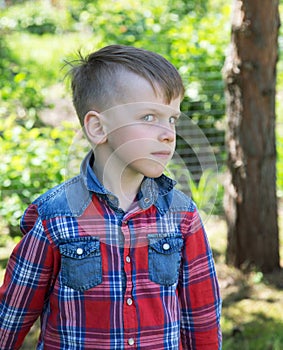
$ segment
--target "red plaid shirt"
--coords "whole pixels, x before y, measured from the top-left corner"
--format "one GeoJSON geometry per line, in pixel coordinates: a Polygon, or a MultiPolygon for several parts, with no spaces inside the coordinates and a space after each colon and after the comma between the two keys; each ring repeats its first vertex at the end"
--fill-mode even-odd
{"type": "Polygon", "coordinates": [[[212,254],[198,212],[192,200],[173,188],[174,182],[163,175],[157,179],[145,179],[135,202],[127,213],[118,208],[117,198],[100,185],[90,166],[91,158],[90,154],[83,163],[81,174],[46,193],[29,206],[22,219],[21,226],[24,236],[14,250],[8,263],[3,285],[0,289],[0,346],[2,350],[19,349],[32,324],[41,315],[41,332],[37,349],[73,349],[110,350],[135,349],[162,350],[183,349],[221,349],[220,312],[221,302],[212,254]]]}

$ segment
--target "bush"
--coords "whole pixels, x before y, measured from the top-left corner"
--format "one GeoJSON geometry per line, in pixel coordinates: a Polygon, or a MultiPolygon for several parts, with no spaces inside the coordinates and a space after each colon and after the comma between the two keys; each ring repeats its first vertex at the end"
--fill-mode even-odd
{"type": "Polygon", "coordinates": [[[11,234],[18,234],[19,219],[28,205],[40,194],[60,183],[65,179],[66,162],[71,141],[74,135],[74,131],[72,126],[68,124],[61,127],[54,128],[46,127],[28,129],[22,125],[18,125],[13,118],[8,118],[0,127],[0,140],[1,158],[0,169],[2,185],[1,189],[0,216],[5,218],[10,228],[11,234]]]}
{"type": "MultiPolygon", "coordinates": [[[[19,31],[18,37],[27,39],[32,38],[32,44],[28,44],[24,41],[19,41],[19,45],[8,43],[15,51],[1,51],[0,69],[2,78],[0,82],[1,92],[0,97],[1,103],[0,116],[5,122],[0,127],[0,145],[3,153],[0,171],[3,182],[1,193],[0,215],[5,218],[13,232],[18,225],[18,220],[24,209],[36,196],[64,180],[62,169],[68,148],[73,136],[72,128],[56,128],[52,129],[42,125],[39,117],[40,111],[44,106],[43,87],[48,86],[47,79],[54,81],[55,70],[50,72],[50,62],[41,58],[37,60],[32,56],[33,48],[44,44],[42,51],[54,52],[55,34],[76,30],[88,35],[88,40],[82,40],[82,49],[88,52],[108,44],[116,43],[144,47],[162,54],[178,67],[183,78],[187,93],[181,109],[199,124],[205,119],[204,129],[208,130],[224,117],[223,91],[221,69],[224,60],[223,41],[223,24],[226,19],[227,7],[222,4],[210,14],[211,6],[215,7],[214,1],[176,1],[168,0],[146,1],[140,6],[133,0],[124,0],[117,2],[70,0],[66,6],[54,7],[45,1],[29,1],[6,8],[0,15],[0,29],[9,37],[15,38],[15,32],[19,31]],[[21,44],[27,49],[23,53],[21,44]]],[[[56,52],[63,55],[59,48],[56,52]]]]}
{"type": "Polygon", "coordinates": [[[12,30],[21,32],[26,31],[33,34],[42,35],[47,33],[52,34],[59,34],[63,32],[68,28],[72,28],[73,21],[68,11],[60,7],[55,8],[47,1],[27,1],[24,3],[8,7],[7,9],[2,11],[0,19],[0,29],[5,30],[12,30]]]}
{"type": "Polygon", "coordinates": [[[13,52],[9,48],[3,37],[0,40],[0,73],[1,77],[0,84],[0,99],[1,103],[0,114],[0,118],[6,119],[9,115],[17,115],[17,119],[19,123],[25,123],[30,127],[37,123],[40,124],[38,115],[41,108],[45,106],[44,100],[38,80],[34,76],[32,79],[32,75],[27,68],[23,68],[13,52]]]}

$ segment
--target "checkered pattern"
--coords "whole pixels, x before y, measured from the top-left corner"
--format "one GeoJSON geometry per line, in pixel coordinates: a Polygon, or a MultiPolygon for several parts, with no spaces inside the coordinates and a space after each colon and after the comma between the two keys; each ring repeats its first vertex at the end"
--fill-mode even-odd
{"type": "Polygon", "coordinates": [[[212,350],[221,348],[221,334],[219,325],[221,300],[211,251],[197,211],[193,203],[187,198],[187,210],[182,211],[171,208],[164,214],[154,205],[142,210],[137,203],[128,213],[121,214],[112,209],[105,197],[93,192],[91,201],[80,217],[64,216],[55,216],[46,218],[39,214],[39,201],[30,206],[23,217],[21,226],[24,236],[21,241],[15,248],[8,263],[4,283],[0,290],[0,350],[19,349],[25,336],[37,318],[41,315],[41,333],[37,349],[53,350],[58,349],[78,350],[82,349],[105,350],[139,349],[144,350],[172,350],[183,349],[212,350]],[[64,285],[62,278],[61,259],[59,245],[73,239],[92,236],[99,238],[102,263],[102,283],[84,291],[78,291],[64,285]],[[170,286],[161,285],[151,281],[148,266],[148,252],[147,235],[165,233],[182,234],[184,244],[181,254],[181,261],[178,281],[170,286]]]}

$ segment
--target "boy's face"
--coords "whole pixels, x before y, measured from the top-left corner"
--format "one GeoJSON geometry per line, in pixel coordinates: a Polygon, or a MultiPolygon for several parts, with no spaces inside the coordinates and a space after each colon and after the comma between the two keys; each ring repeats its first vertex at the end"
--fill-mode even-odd
{"type": "Polygon", "coordinates": [[[175,149],[176,133],[175,127],[180,114],[180,98],[171,101],[170,104],[165,104],[161,95],[158,97],[148,81],[131,72],[127,72],[122,75],[124,79],[121,83],[121,90],[123,93],[116,106],[100,114],[102,124],[107,134],[107,139],[104,146],[107,148],[109,156],[106,161],[115,164],[123,170],[127,170],[135,174],[141,174],[148,177],[159,177],[163,172],[166,165],[173,155],[175,149]]]}

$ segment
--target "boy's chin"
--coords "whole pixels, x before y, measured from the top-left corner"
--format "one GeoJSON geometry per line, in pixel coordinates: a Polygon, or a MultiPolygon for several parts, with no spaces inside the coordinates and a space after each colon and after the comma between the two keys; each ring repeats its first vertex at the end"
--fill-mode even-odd
{"type": "Polygon", "coordinates": [[[161,176],[165,170],[166,165],[159,162],[153,161],[149,160],[151,161],[145,160],[147,161],[142,160],[134,164],[132,164],[132,169],[135,169],[135,171],[149,178],[157,178],[161,176]]]}
{"type": "Polygon", "coordinates": [[[163,173],[165,169],[163,168],[159,170],[152,170],[144,172],[143,175],[149,178],[159,178],[163,173]]]}

